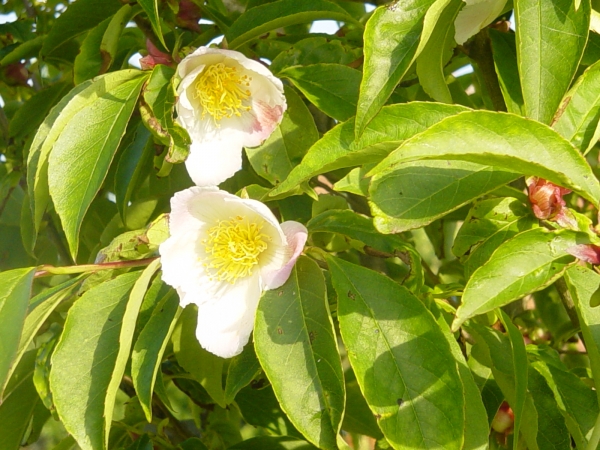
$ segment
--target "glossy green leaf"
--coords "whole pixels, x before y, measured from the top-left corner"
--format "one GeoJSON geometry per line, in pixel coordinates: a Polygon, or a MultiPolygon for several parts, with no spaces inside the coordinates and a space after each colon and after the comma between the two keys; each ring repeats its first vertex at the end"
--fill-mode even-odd
{"type": "Polygon", "coordinates": [[[380,176],[394,172],[399,163],[425,159],[461,160],[488,165],[528,175],[535,175],[576,191],[596,205],[600,200],[600,184],[581,154],[574,149],[571,144],[555,132],[542,124],[510,114],[485,111],[469,111],[450,117],[432,126],[426,131],[407,141],[380,163],[370,174],[380,176]]]}
{"type": "Polygon", "coordinates": [[[524,115],[524,103],[518,69],[516,42],[516,36],[512,33],[504,33],[493,29],[489,29],[489,34],[492,46],[494,57],[494,63],[499,83],[508,112],[520,115],[524,115]]]}
{"type": "Polygon", "coordinates": [[[370,436],[376,439],[382,439],[383,435],[372,412],[363,396],[355,376],[351,369],[345,371],[346,387],[346,402],[342,427],[345,432],[370,436]]]}
{"type": "Polygon", "coordinates": [[[361,136],[369,123],[379,112],[406,73],[417,56],[417,51],[423,28],[423,23],[426,12],[435,0],[406,0],[392,3],[378,8],[374,11],[366,25],[364,36],[365,45],[364,50],[365,60],[356,116],[355,131],[357,137],[361,136]]]}
{"type": "Polygon", "coordinates": [[[168,50],[168,47],[165,42],[163,35],[161,24],[159,8],[159,0],[139,0],[138,3],[142,8],[147,15],[155,35],[156,35],[164,47],[168,50]]]}
{"type": "MultiPolygon", "coordinates": [[[[586,267],[575,265],[568,269],[565,274],[565,280],[574,303],[580,321],[581,331],[585,340],[592,373],[596,386],[600,386],[600,308],[591,306],[590,301],[600,287],[600,275],[594,271],[586,267]]],[[[596,390],[599,404],[600,402],[600,391],[596,390]]]]}
{"type": "Polygon", "coordinates": [[[519,233],[537,226],[538,220],[531,214],[530,209],[518,200],[510,197],[487,199],[476,203],[469,212],[454,241],[453,252],[456,256],[465,258],[465,275],[468,279],[474,271],[485,263],[496,249],[503,243],[519,233]]]}
{"type": "Polygon", "coordinates": [[[519,0],[515,5],[515,20],[519,24],[516,30],[517,54],[526,115],[531,118],[549,125],[574,76],[586,45],[590,21],[591,7],[589,0],[583,1],[581,7],[577,11],[572,0],[519,0]]]}
{"type": "Polygon", "coordinates": [[[501,244],[486,263],[475,271],[465,287],[461,303],[452,327],[456,331],[465,320],[503,306],[530,293],[543,289],[564,274],[562,273],[577,260],[567,252],[569,248],[587,241],[585,235],[567,230],[559,231],[549,231],[543,228],[535,228],[516,235],[511,239],[501,244]]]}
{"type": "Polygon", "coordinates": [[[360,71],[344,65],[319,63],[311,65],[290,67],[279,72],[278,76],[289,79],[306,97],[313,104],[327,115],[339,121],[344,121],[355,115],[360,82],[362,75],[360,71]]]}
{"type": "Polygon", "coordinates": [[[129,293],[140,274],[138,271],[121,275],[114,279],[95,286],[84,294],[69,310],[63,333],[52,358],[52,368],[50,376],[50,384],[57,412],[66,429],[76,440],[82,450],[100,450],[105,448],[108,436],[104,433],[110,423],[105,420],[105,401],[117,359],[122,320],[129,298],[129,293]]]}
{"type": "Polygon", "coordinates": [[[416,60],[416,69],[419,80],[425,92],[438,102],[452,103],[452,97],[447,85],[444,67],[452,56],[452,51],[455,44],[454,36],[455,32],[454,22],[460,9],[464,6],[463,0],[447,0],[442,2],[438,1],[429,9],[427,15],[432,15],[431,20],[435,25],[430,37],[416,60]]]}
{"type": "Polygon", "coordinates": [[[274,185],[278,184],[287,177],[294,167],[298,165],[308,150],[320,137],[312,115],[296,91],[285,85],[284,90],[287,103],[287,109],[280,124],[262,145],[252,148],[245,148],[250,163],[257,174],[264,178],[274,185]]]}
{"type": "Polygon", "coordinates": [[[374,176],[371,182],[369,202],[377,229],[384,233],[396,233],[425,226],[468,203],[518,178],[519,174],[509,171],[465,161],[437,161],[421,161],[395,165],[393,169],[374,176]]]}
{"type": "Polygon", "coordinates": [[[179,300],[174,290],[170,290],[161,300],[152,313],[152,315],[140,333],[134,345],[131,360],[131,375],[138,398],[146,416],[147,422],[152,423],[152,394],[164,352],[168,344],[172,332],[179,316],[179,300]]]}
{"type": "Polygon", "coordinates": [[[600,88],[600,61],[586,69],[566,95],[560,108],[555,122],[552,126],[559,133],[569,141],[585,155],[595,144],[600,136],[600,130],[597,125],[600,118],[600,97],[598,93],[600,88]]]}
{"type": "Polygon", "coordinates": [[[212,399],[221,407],[226,407],[222,382],[222,372],[224,359],[213,354],[201,347],[196,337],[197,308],[193,306],[189,306],[184,309],[171,337],[173,344],[173,349],[180,365],[194,377],[194,379],[204,387],[212,399]]]}
{"type": "Polygon", "coordinates": [[[107,446],[110,431],[117,392],[122,381],[131,351],[133,338],[139,311],[151,280],[160,266],[160,259],[156,259],[147,266],[142,272],[137,279],[132,289],[124,312],[122,318],[122,324],[118,341],[119,345],[110,381],[107,387],[104,403],[105,433],[105,441],[107,446]]]}
{"type": "Polygon", "coordinates": [[[18,354],[20,337],[23,329],[29,303],[29,299],[35,271],[35,268],[26,268],[22,269],[16,269],[0,273],[0,322],[2,325],[0,337],[0,397],[6,385],[15,358],[18,354]]]}
{"type": "Polygon", "coordinates": [[[473,352],[470,353],[468,360],[468,365],[480,392],[481,398],[484,404],[488,419],[488,423],[490,426],[499,408],[504,400],[503,394],[494,378],[491,369],[483,364],[473,357],[473,352]]]}
{"type": "Polygon", "coordinates": [[[350,120],[333,128],[321,139],[311,147],[302,161],[279,186],[274,189],[271,195],[278,195],[293,189],[302,182],[307,180],[316,175],[337,169],[355,166],[381,160],[402,141],[422,132],[436,123],[450,116],[467,110],[459,105],[447,105],[432,103],[412,102],[407,104],[392,105],[384,107],[365,129],[361,138],[355,140],[354,131],[354,120],[350,120]],[[380,143],[383,147],[375,147],[380,143]]]}
{"type": "Polygon", "coordinates": [[[345,10],[336,4],[325,0],[304,0],[300,2],[293,0],[281,0],[252,8],[243,13],[231,26],[225,34],[229,47],[233,49],[272,30],[292,25],[327,19],[345,22],[358,23],[345,10]]]}
{"type": "Polygon", "coordinates": [[[463,388],[456,363],[448,343],[435,320],[419,299],[387,277],[370,270],[330,256],[328,261],[338,299],[338,315],[341,333],[348,352],[348,356],[364,395],[386,438],[396,448],[434,448],[457,449],[462,448],[464,437],[464,416],[456,413],[464,408],[463,388]]]}
{"type": "MultiPolygon", "coordinates": [[[[112,76],[121,76],[122,83],[101,95],[94,101],[73,115],[70,122],[66,125],[55,143],[49,158],[48,171],[49,189],[57,212],[61,219],[71,253],[75,258],[79,245],[79,230],[86,212],[108,173],[108,169],[123,135],[146,77],[141,71],[121,71],[112,76]],[[86,133],[81,132],[82,123],[86,123],[86,133]]],[[[104,86],[104,78],[93,82],[104,86]]]]}
{"type": "MultiPolygon", "coordinates": [[[[15,356],[15,361],[18,361],[26,351],[29,346],[49,315],[53,312],[58,305],[69,296],[73,294],[74,289],[78,287],[82,280],[74,278],[52,288],[46,289],[29,301],[28,313],[25,319],[19,343],[19,346],[15,356]]],[[[8,377],[9,379],[15,368],[14,364],[9,371],[8,377]]]]}
{"type": "Polygon", "coordinates": [[[345,395],[342,369],[332,322],[327,308],[326,289],[322,273],[317,264],[305,257],[299,257],[289,279],[282,287],[265,292],[259,304],[255,322],[254,339],[257,356],[272,385],[281,406],[291,421],[308,440],[322,449],[334,449],[343,413],[345,395]]]}
{"type": "Polygon", "coordinates": [[[253,345],[246,345],[241,354],[233,358],[230,363],[228,368],[225,389],[225,402],[228,404],[232,403],[239,391],[252,382],[258,375],[261,371],[261,367],[256,355],[253,345]]]}
{"type": "Polygon", "coordinates": [[[41,53],[44,55],[51,55],[56,51],[60,49],[61,45],[94,27],[100,22],[114,14],[119,10],[122,5],[118,0],[79,0],[71,4],[67,8],[54,23],[44,41],[41,53]]]}

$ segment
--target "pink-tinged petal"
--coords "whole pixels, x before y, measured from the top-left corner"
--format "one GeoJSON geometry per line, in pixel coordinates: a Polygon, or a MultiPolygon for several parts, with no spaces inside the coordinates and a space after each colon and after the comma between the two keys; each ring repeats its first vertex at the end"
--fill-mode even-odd
{"type": "Polygon", "coordinates": [[[202,347],[214,354],[223,358],[230,358],[241,353],[244,346],[248,341],[253,328],[255,315],[261,293],[259,276],[254,276],[244,279],[240,279],[234,284],[225,286],[219,297],[200,305],[198,309],[198,321],[196,333],[197,338],[202,347]]]}
{"type": "Polygon", "coordinates": [[[292,221],[286,221],[280,225],[287,239],[288,249],[290,257],[285,265],[279,269],[262,274],[262,281],[265,290],[274,289],[283,285],[289,277],[296,261],[302,252],[304,248],[308,235],[306,227],[298,222],[292,221]]]}
{"type": "Polygon", "coordinates": [[[592,245],[587,244],[579,244],[566,249],[566,252],[574,256],[583,261],[596,265],[600,264],[600,247],[592,245]]]}
{"type": "Polygon", "coordinates": [[[281,121],[286,107],[285,101],[281,104],[277,104],[273,106],[261,101],[257,101],[253,103],[253,119],[249,133],[244,142],[244,147],[254,147],[259,145],[266,140],[277,127],[281,121]]]}
{"type": "Polygon", "coordinates": [[[240,141],[239,136],[234,134],[231,140],[201,141],[195,141],[191,144],[189,157],[185,162],[188,173],[196,185],[201,186],[212,186],[217,185],[234,175],[242,166],[242,145],[240,141]]]}

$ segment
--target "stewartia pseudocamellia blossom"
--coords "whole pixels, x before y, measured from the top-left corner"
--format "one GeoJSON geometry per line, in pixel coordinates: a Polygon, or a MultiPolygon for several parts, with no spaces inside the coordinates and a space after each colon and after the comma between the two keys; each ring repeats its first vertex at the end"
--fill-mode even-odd
{"type": "Polygon", "coordinates": [[[260,63],[247,58],[239,52],[205,47],[200,47],[181,61],[178,67],[178,75],[181,79],[177,92],[179,98],[176,107],[178,121],[188,132],[192,141],[186,167],[193,181],[199,186],[217,185],[231,176],[241,168],[242,161],[241,152],[243,147],[253,147],[262,143],[279,124],[287,107],[281,81],[260,63]]]}
{"type": "Polygon", "coordinates": [[[459,13],[455,21],[455,39],[458,44],[462,44],[489,24],[501,14],[508,0],[463,0],[466,4],[459,13]]]}
{"type": "Polygon", "coordinates": [[[198,319],[196,335],[203,348],[219,356],[227,358],[237,355],[248,341],[254,322],[255,313],[262,291],[279,287],[288,279],[294,264],[304,247],[307,237],[307,230],[302,224],[290,221],[279,224],[271,211],[260,201],[243,199],[213,187],[193,187],[177,193],[171,200],[171,211],[169,221],[170,237],[160,246],[163,280],[177,290],[182,308],[191,303],[198,305],[198,319]]]}

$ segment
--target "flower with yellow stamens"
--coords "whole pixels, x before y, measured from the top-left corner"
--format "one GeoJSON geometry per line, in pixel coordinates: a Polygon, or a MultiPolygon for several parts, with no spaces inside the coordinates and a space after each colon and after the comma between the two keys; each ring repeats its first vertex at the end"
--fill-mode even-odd
{"type": "Polygon", "coordinates": [[[192,141],[186,167],[193,181],[200,186],[216,185],[228,178],[241,168],[241,152],[243,147],[253,147],[262,143],[280,123],[286,106],[282,82],[260,63],[249,59],[239,52],[205,47],[200,47],[181,61],[177,71],[180,83],[177,89],[178,99],[176,106],[177,120],[188,132],[192,141]]]}
{"type": "Polygon", "coordinates": [[[255,313],[262,291],[280,287],[288,278],[295,262],[302,251],[307,237],[307,230],[302,224],[291,221],[280,224],[269,209],[260,201],[243,199],[213,187],[194,187],[175,194],[171,201],[171,211],[169,221],[170,236],[160,247],[163,275],[162,280],[177,289],[182,307],[192,303],[198,305],[198,319],[196,335],[201,345],[207,350],[219,356],[226,358],[239,354],[248,340],[253,327],[255,313]]]}

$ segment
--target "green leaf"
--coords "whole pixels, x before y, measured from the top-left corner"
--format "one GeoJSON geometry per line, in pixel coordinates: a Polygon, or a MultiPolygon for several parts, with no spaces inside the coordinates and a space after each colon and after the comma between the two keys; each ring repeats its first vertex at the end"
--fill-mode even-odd
{"type": "MultiPolygon", "coordinates": [[[[502,310],[498,310],[501,322],[506,330],[511,349],[512,365],[514,376],[514,383],[516,403],[513,408],[515,415],[514,432],[517,437],[520,431],[522,414],[525,407],[525,398],[527,393],[528,375],[528,363],[525,345],[519,329],[515,326],[507,315],[502,310]]],[[[517,439],[513,446],[513,450],[517,450],[517,439]]]]}
{"type": "Polygon", "coordinates": [[[340,40],[320,36],[318,37],[311,37],[298,41],[290,48],[279,53],[268,68],[275,74],[287,67],[296,66],[305,66],[322,63],[334,63],[346,65],[353,63],[361,58],[362,54],[362,48],[358,47],[352,47],[347,43],[340,40]]]}
{"type": "Polygon", "coordinates": [[[552,391],[549,387],[546,379],[540,375],[537,371],[530,367],[528,373],[528,390],[531,396],[538,415],[538,435],[537,439],[539,448],[544,449],[567,450],[572,450],[571,437],[565,421],[560,412],[552,391]]]}
{"type": "Polygon", "coordinates": [[[433,448],[462,449],[464,416],[456,413],[464,408],[463,388],[455,360],[447,341],[435,320],[419,299],[387,277],[370,270],[333,257],[327,257],[338,299],[338,315],[342,337],[348,352],[348,356],[362,391],[386,438],[396,448],[433,448]]]}
{"type": "MultiPolygon", "coordinates": [[[[57,212],[61,220],[72,256],[76,257],[79,244],[79,230],[86,212],[104,180],[137,101],[142,86],[147,76],[141,72],[128,70],[110,74],[114,76],[121,76],[122,83],[98,96],[96,100],[73,115],[70,122],[65,126],[55,143],[49,158],[48,179],[50,192],[57,212]],[[87,124],[84,132],[81,124],[87,124]]],[[[100,85],[97,90],[102,91],[105,84],[104,78],[93,82],[100,85]]]]}
{"type": "Polygon", "coordinates": [[[19,343],[27,312],[33,279],[35,272],[35,268],[25,268],[21,269],[16,269],[0,273],[0,324],[2,324],[2,330],[0,336],[0,399],[8,380],[9,374],[12,372],[11,368],[14,362],[14,358],[18,355],[19,343]]]}
{"type": "Polygon", "coordinates": [[[488,31],[492,46],[494,57],[494,64],[499,83],[508,112],[520,115],[524,115],[524,102],[518,68],[516,44],[516,39],[515,34],[500,32],[491,28],[488,31]]]}
{"type": "Polygon", "coordinates": [[[583,153],[586,154],[595,144],[600,136],[600,130],[597,125],[600,118],[600,95],[598,90],[600,86],[600,62],[596,62],[584,72],[565,96],[554,123],[553,128],[583,153]]]}
{"type": "Polygon", "coordinates": [[[362,75],[360,71],[341,64],[321,63],[304,66],[296,66],[287,68],[279,72],[278,76],[289,79],[307,98],[313,104],[327,115],[339,121],[344,121],[355,115],[360,82],[362,75]]]}
{"type": "MultiPolygon", "coordinates": [[[[73,294],[74,289],[78,288],[82,280],[77,278],[74,278],[52,288],[46,289],[32,299],[29,303],[28,313],[25,319],[17,351],[14,360],[19,361],[48,317],[63,300],[73,294]]],[[[14,364],[9,371],[8,377],[9,379],[15,368],[14,364]]]]}
{"type": "Polygon", "coordinates": [[[519,25],[516,30],[517,55],[526,116],[546,124],[550,123],[558,107],[574,76],[586,45],[590,21],[591,7],[589,0],[583,1],[582,7],[576,10],[572,0],[519,0],[515,5],[515,19],[519,25]]]}
{"type": "Polygon", "coordinates": [[[152,394],[162,359],[164,353],[180,313],[178,297],[173,290],[169,290],[154,310],[150,318],[142,330],[134,345],[131,360],[131,373],[133,382],[138,398],[146,416],[148,422],[152,423],[152,394]]]}
{"type": "MultiPolygon", "coordinates": [[[[600,275],[586,267],[575,265],[568,269],[565,274],[565,280],[574,303],[579,319],[582,333],[585,341],[593,377],[596,386],[600,386],[600,308],[591,306],[590,301],[600,287],[600,275]]],[[[595,390],[598,397],[598,403],[600,403],[600,390],[595,390]]]]}
{"type": "Polygon", "coordinates": [[[106,392],[104,402],[105,434],[105,441],[107,446],[111,426],[114,407],[118,390],[123,378],[130,354],[138,315],[148,287],[152,278],[160,266],[160,259],[156,259],[147,266],[139,276],[132,289],[124,312],[122,318],[122,324],[118,340],[119,346],[111,376],[106,392]]]}
{"type": "MultiPolygon", "coordinates": [[[[510,339],[499,331],[472,322],[469,327],[469,331],[475,339],[476,343],[472,350],[472,355],[492,369],[493,375],[515,415],[515,425],[518,423],[529,449],[537,449],[538,417],[531,394],[527,392],[527,386],[528,362],[526,356],[523,361],[523,342],[521,337],[521,344],[510,339]],[[517,361],[519,366],[514,367],[517,361]],[[517,350],[512,346],[517,345],[517,350]]],[[[513,449],[516,449],[519,439],[514,439],[513,449]]],[[[515,328],[505,317],[504,323],[510,323],[510,327],[515,328]]]]}
{"type": "Polygon", "coordinates": [[[460,9],[464,6],[463,0],[447,0],[445,1],[437,1],[428,11],[427,16],[432,16],[435,26],[426,44],[416,59],[416,66],[417,74],[423,90],[435,100],[446,103],[453,103],[451,94],[448,88],[444,71],[444,67],[451,58],[453,48],[455,44],[454,36],[455,32],[454,22],[460,9]]]}
{"type": "Polygon", "coordinates": [[[152,29],[165,49],[168,49],[163,36],[160,18],[160,14],[158,6],[158,0],[139,0],[138,3],[146,13],[150,22],[152,29]]]}
{"type": "Polygon", "coordinates": [[[377,424],[376,420],[361,392],[359,385],[351,369],[345,371],[346,387],[346,402],[342,427],[343,430],[349,433],[370,436],[376,439],[382,439],[383,435],[377,424]]]}
{"type": "Polygon", "coordinates": [[[149,173],[152,168],[152,157],[155,151],[154,142],[150,137],[150,133],[143,123],[140,123],[135,132],[135,136],[130,144],[124,148],[123,152],[120,156],[115,175],[115,184],[114,191],[116,199],[116,204],[120,212],[122,221],[126,224],[128,207],[132,198],[139,188],[145,176],[149,173]]]}
{"type": "Polygon", "coordinates": [[[105,19],[116,13],[122,5],[118,0],[80,0],[68,5],[66,11],[62,13],[54,23],[44,41],[41,53],[46,56],[51,55],[65,43],[97,25],[105,19]]]}
{"type": "Polygon", "coordinates": [[[71,87],[71,84],[66,82],[60,82],[34,94],[16,111],[9,124],[9,135],[18,139],[22,139],[35,131],[44,120],[53,106],[65,95],[67,90],[71,87]]]}
{"type": "Polygon", "coordinates": [[[465,287],[461,303],[452,326],[453,330],[457,330],[465,320],[503,306],[519,298],[542,289],[557,280],[568,267],[577,260],[565,250],[571,247],[587,241],[585,235],[567,230],[559,231],[549,231],[543,228],[535,228],[516,235],[511,239],[501,244],[486,263],[475,271],[465,287]]]}
{"type": "Polygon", "coordinates": [[[239,391],[252,382],[258,375],[261,371],[261,367],[256,355],[253,345],[246,345],[241,354],[234,357],[230,363],[227,372],[225,391],[225,402],[228,404],[232,403],[239,391]]]}
{"type": "Polygon", "coordinates": [[[600,184],[583,157],[566,140],[549,128],[536,122],[510,114],[485,111],[469,111],[448,118],[432,126],[424,132],[407,141],[380,163],[369,175],[381,175],[395,171],[395,166],[399,163],[425,159],[461,160],[493,166],[514,172],[541,177],[556,184],[570,188],[597,205],[600,200],[600,184]]]}
{"type": "Polygon", "coordinates": [[[29,426],[34,411],[40,400],[32,380],[34,368],[35,356],[36,352],[33,350],[25,354],[13,376],[2,401],[0,404],[0,447],[3,450],[18,450],[22,448],[21,444],[29,426]]]}
{"type": "Polygon", "coordinates": [[[463,432],[464,436],[463,449],[479,449],[484,450],[488,448],[488,441],[489,431],[488,418],[481,394],[460,347],[443,315],[441,313],[437,319],[437,322],[450,346],[451,351],[458,365],[458,370],[462,385],[464,400],[464,406],[463,413],[464,417],[463,432]]]}
{"type": "Polygon", "coordinates": [[[299,440],[295,438],[286,436],[259,436],[244,441],[234,445],[227,450],[315,450],[318,448],[305,441],[299,440]]]}
{"type": "Polygon", "coordinates": [[[298,165],[308,150],[320,137],[312,115],[296,91],[285,85],[284,90],[287,103],[287,109],[280,124],[263,144],[253,148],[245,148],[250,163],[257,174],[264,178],[274,185],[278,184],[287,177],[294,167],[298,165]]]}
{"type": "Polygon", "coordinates": [[[337,169],[355,166],[372,162],[379,162],[383,158],[402,141],[422,132],[436,123],[450,116],[467,110],[459,105],[448,105],[420,102],[412,102],[407,104],[392,105],[384,107],[365,129],[363,135],[355,141],[354,130],[354,120],[350,120],[342,124],[338,124],[310,148],[300,165],[293,169],[288,178],[272,191],[271,196],[278,195],[293,189],[302,182],[307,180],[316,175],[337,169]],[[377,144],[385,145],[377,148],[377,144]]]}
{"type": "Polygon", "coordinates": [[[487,262],[494,251],[504,242],[510,239],[517,234],[537,226],[538,220],[531,214],[530,209],[517,199],[507,197],[501,198],[487,199],[476,203],[469,212],[455,239],[452,251],[458,257],[466,257],[465,266],[465,276],[467,280],[475,270],[487,262]]]}
{"type": "Polygon", "coordinates": [[[4,55],[0,61],[0,66],[6,67],[7,66],[19,62],[24,59],[29,59],[39,54],[46,36],[38,36],[17,46],[8,53],[4,55]]]}
{"type": "Polygon", "coordinates": [[[291,421],[308,440],[322,449],[336,449],[336,438],[342,419],[345,396],[343,374],[332,321],[328,313],[325,283],[321,270],[313,261],[305,257],[299,257],[288,281],[280,288],[265,292],[259,304],[255,321],[254,338],[256,352],[262,367],[270,381],[281,406],[291,421]]]}
{"type": "Polygon", "coordinates": [[[599,412],[597,397],[593,390],[585,385],[576,375],[568,371],[556,354],[555,361],[536,361],[532,363],[532,367],[543,376],[552,392],[560,410],[566,421],[566,425],[574,439],[578,448],[586,448],[599,412]]]}
{"type": "Polygon", "coordinates": [[[374,176],[371,182],[369,202],[377,229],[384,233],[396,233],[425,226],[481,196],[490,192],[518,178],[520,174],[496,168],[464,161],[419,161],[395,165],[393,169],[374,176]]]}
{"type": "Polygon", "coordinates": [[[190,138],[186,130],[174,121],[173,114],[176,101],[176,94],[173,84],[174,69],[158,63],[153,70],[143,92],[143,100],[140,110],[145,124],[159,142],[167,146],[166,161],[174,164],[182,162],[186,159],[189,152],[190,138]]]}
{"type": "Polygon", "coordinates": [[[113,372],[116,366],[122,322],[129,298],[129,293],[140,274],[138,271],[121,275],[114,279],[96,286],[85,293],[69,310],[63,333],[52,358],[52,367],[50,377],[50,385],[58,415],[67,430],[76,440],[82,450],[100,450],[105,448],[108,435],[104,433],[111,422],[105,420],[106,399],[113,372]]]}
{"type": "Polygon", "coordinates": [[[225,34],[230,49],[236,49],[245,43],[262,35],[272,30],[297,24],[307,23],[317,20],[328,19],[357,24],[359,23],[343,9],[334,3],[323,0],[304,0],[300,2],[293,0],[281,0],[252,8],[243,13],[231,26],[225,34]]]}
{"type": "Polygon", "coordinates": [[[114,16],[107,18],[90,31],[82,43],[80,52],[75,59],[73,71],[74,80],[75,84],[79,84],[84,81],[107,72],[111,65],[116,55],[117,50],[118,38],[127,23],[135,13],[131,5],[125,4],[114,16]]]}
{"type": "Polygon", "coordinates": [[[367,22],[364,35],[364,54],[365,60],[356,116],[355,131],[357,138],[362,135],[370,121],[375,117],[406,73],[415,59],[418,55],[417,51],[423,28],[423,23],[426,12],[436,0],[402,0],[376,9],[367,22]]]}
{"type": "Polygon", "coordinates": [[[195,334],[198,313],[196,306],[189,306],[184,309],[171,337],[176,358],[180,365],[188,372],[204,387],[213,400],[220,406],[224,408],[226,406],[222,381],[222,372],[224,359],[217,356],[209,352],[200,346],[195,334]]]}

